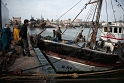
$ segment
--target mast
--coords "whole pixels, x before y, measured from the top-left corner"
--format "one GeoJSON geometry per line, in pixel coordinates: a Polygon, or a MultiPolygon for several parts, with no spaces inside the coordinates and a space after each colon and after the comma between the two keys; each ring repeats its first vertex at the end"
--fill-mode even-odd
{"type": "Polygon", "coordinates": [[[1,8],[2,1],[0,0],[0,32],[2,28],[2,8],[1,10],[2,6],[1,8]]]}
{"type": "Polygon", "coordinates": [[[100,23],[99,22],[101,12],[102,4],[103,0],[98,0],[98,9],[97,11],[96,22],[100,23]]]}
{"type": "Polygon", "coordinates": [[[95,49],[96,42],[96,38],[98,30],[100,17],[102,5],[103,0],[99,0],[97,1],[98,5],[98,9],[97,10],[95,24],[93,21],[92,26],[93,24],[92,28],[92,32],[91,41],[90,40],[91,44],[90,45],[92,49],[95,49]]]}

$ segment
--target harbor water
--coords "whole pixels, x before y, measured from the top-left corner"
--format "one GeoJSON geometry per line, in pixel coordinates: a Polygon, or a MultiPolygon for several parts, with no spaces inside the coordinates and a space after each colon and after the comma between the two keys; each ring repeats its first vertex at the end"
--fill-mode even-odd
{"type": "MultiPolygon", "coordinates": [[[[61,28],[62,32],[65,31],[64,34],[62,35],[62,39],[65,39],[65,40],[74,40],[77,37],[78,33],[80,33],[82,29],[83,30],[83,33],[81,34],[87,38],[88,38],[89,41],[91,35],[90,35],[92,31],[90,30],[90,28],[85,28],[83,29],[84,28],[76,27],[76,28],[68,28],[67,30],[66,28],[61,28]],[[89,37],[88,34],[89,34],[89,37]],[[66,30],[66,31],[65,31],[66,30]],[[90,32],[89,32],[90,31],[90,32]]],[[[41,34],[42,36],[48,36],[49,35],[49,36],[53,36],[53,30],[57,30],[57,28],[48,28],[41,34]]],[[[41,29],[41,28],[29,28],[29,32],[31,32],[31,33],[36,33],[37,34],[41,32],[44,29],[41,29]]],[[[97,34],[97,41],[100,38],[100,35],[101,35],[101,30],[100,29],[98,30],[98,34],[97,34]]]]}

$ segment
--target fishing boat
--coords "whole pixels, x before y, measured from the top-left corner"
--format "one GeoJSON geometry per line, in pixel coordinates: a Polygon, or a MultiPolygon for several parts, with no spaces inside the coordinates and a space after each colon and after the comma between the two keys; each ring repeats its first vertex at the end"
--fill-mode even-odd
{"type": "MultiPolygon", "coordinates": [[[[91,36],[90,43],[87,41],[82,43],[81,46],[77,45],[78,44],[72,45],[61,42],[56,42],[54,39],[50,40],[48,38],[42,37],[38,34],[31,34],[30,36],[30,40],[33,47],[37,47],[41,50],[44,55],[48,60],[53,67],[56,72],[59,73],[67,73],[78,72],[76,73],[85,72],[92,72],[105,71],[114,69],[119,68],[123,68],[124,66],[123,45],[124,37],[124,33],[123,31],[124,25],[118,25],[117,23],[114,25],[109,25],[107,21],[107,24],[104,26],[102,26],[102,32],[101,37],[99,41],[96,41],[96,37],[98,30],[100,26],[99,22],[101,10],[103,0],[99,0],[93,1],[91,0],[86,3],[84,7],[81,11],[83,11],[88,5],[92,4],[96,4],[96,6],[94,8],[93,19],[96,13],[96,17],[95,21],[93,21],[92,20],[91,25],[89,30],[92,30],[92,34],[91,36]],[[115,47],[116,43],[118,47],[116,50],[116,52],[110,51],[112,52],[107,51],[115,47]],[[103,44],[98,42],[104,42],[104,46],[106,44],[105,48],[101,47],[101,44],[103,44]],[[107,30],[109,29],[110,31],[108,32],[107,30]],[[113,46],[110,46],[111,45],[113,46]]],[[[66,28],[64,32],[67,30],[66,28]]]]}

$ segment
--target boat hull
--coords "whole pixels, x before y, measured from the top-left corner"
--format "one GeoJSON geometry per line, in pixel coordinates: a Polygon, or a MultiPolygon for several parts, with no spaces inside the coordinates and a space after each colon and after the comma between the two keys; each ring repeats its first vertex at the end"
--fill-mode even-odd
{"type": "Polygon", "coordinates": [[[42,43],[41,45],[38,45],[38,47],[43,49],[43,47],[46,51],[50,51],[55,53],[64,55],[66,57],[71,57],[76,58],[82,60],[86,60],[97,63],[103,64],[107,64],[111,65],[109,64],[114,64],[119,60],[118,55],[111,54],[107,53],[94,50],[89,49],[87,48],[83,48],[71,45],[60,43],[47,40],[44,40],[44,47],[42,43]],[[42,45],[42,47],[40,46],[42,45]]]}
{"type": "MultiPolygon", "coordinates": [[[[121,64],[116,62],[120,60],[119,59],[118,55],[111,54],[107,53],[94,50],[86,48],[82,48],[77,46],[70,45],[61,43],[62,42],[56,42],[49,40],[42,40],[38,39],[37,41],[38,43],[36,44],[39,49],[43,52],[44,52],[44,54],[50,62],[55,68],[57,72],[86,72],[103,71],[108,70],[114,68],[119,65],[121,64]]],[[[34,44],[33,46],[35,46],[34,44]]]]}
{"type": "Polygon", "coordinates": [[[50,60],[50,64],[51,62],[52,64],[55,68],[57,73],[65,73],[78,72],[76,73],[83,72],[92,72],[103,71],[108,70],[113,68],[111,67],[98,67],[85,64],[79,63],[74,61],[68,60],[61,58],[49,55],[47,55],[49,60],[50,60]]]}

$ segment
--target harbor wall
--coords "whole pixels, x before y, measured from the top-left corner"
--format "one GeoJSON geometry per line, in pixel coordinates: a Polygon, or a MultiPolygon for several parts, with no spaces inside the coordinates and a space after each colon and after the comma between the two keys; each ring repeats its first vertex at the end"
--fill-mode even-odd
{"type": "Polygon", "coordinates": [[[9,11],[7,7],[6,8],[6,4],[3,3],[2,0],[0,0],[0,12],[1,10],[0,17],[0,28],[1,30],[4,26],[5,28],[5,24],[9,24],[9,11]]]}

